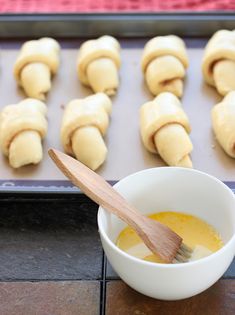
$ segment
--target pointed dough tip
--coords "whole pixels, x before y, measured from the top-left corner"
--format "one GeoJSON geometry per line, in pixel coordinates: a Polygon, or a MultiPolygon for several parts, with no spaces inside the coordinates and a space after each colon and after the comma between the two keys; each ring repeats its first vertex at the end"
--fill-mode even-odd
{"type": "Polygon", "coordinates": [[[193,165],[191,159],[189,155],[187,155],[181,159],[176,166],[180,167],[193,168],[193,165]]]}
{"type": "Polygon", "coordinates": [[[114,87],[113,89],[109,89],[105,91],[104,90],[105,94],[107,94],[109,96],[114,96],[116,94],[116,90],[114,87]]]}

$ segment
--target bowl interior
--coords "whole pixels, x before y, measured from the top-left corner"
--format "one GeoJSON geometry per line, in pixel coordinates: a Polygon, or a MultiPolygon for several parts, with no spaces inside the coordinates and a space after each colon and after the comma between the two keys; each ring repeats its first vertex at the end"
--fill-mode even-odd
{"type": "MultiPolygon", "coordinates": [[[[221,182],[215,178],[202,172],[183,168],[163,167],[161,168],[149,169],[136,173],[125,178],[115,185],[115,189],[121,193],[125,198],[143,214],[149,214],[164,211],[171,211],[187,213],[197,216],[213,226],[219,232],[225,244],[229,241],[235,233],[235,198],[231,190],[221,182]]],[[[100,208],[98,216],[98,221],[100,232],[107,236],[114,244],[120,232],[126,226],[127,225],[115,216],[100,208]]]]}

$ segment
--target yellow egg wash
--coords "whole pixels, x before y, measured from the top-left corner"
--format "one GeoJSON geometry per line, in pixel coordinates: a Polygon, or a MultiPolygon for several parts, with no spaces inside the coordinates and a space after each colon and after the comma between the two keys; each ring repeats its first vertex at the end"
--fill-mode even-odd
{"type": "MultiPolygon", "coordinates": [[[[161,212],[155,214],[149,215],[149,218],[160,222],[166,225],[182,237],[184,243],[194,249],[195,255],[194,260],[201,258],[219,250],[223,245],[223,243],[219,235],[213,227],[208,224],[204,221],[195,216],[182,213],[174,212],[161,212]]],[[[164,263],[161,259],[155,255],[153,255],[149,249],[145,245],[133,229],[129,227],[122,230],[118,237],[116,244],[119,248],[131,255],[144,260],[153,262],[164,263]]]]}

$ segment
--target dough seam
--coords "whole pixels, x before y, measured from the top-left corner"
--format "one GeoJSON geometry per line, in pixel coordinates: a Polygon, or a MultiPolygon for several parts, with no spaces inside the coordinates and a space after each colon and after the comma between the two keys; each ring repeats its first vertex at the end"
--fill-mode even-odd
{"type": "Polygon", "coordinates": [[[160,85],[164,85],[163,86],[171,82],[172,81],[180,79],[178,80],[181,80],[184,78],[180,77],[173,77],[173,78],[165,80],[160,83],[160,85]]]}
{"type": "Polygon", "coordinates": [[[187,65],[184,64],[181,59],[179,59],[179,57],[174,54],[161,52],[162,53],[160,53],[155,56],[156,55],[151,56],[153,57],[148,59],[151,59],[144,65],[143,69],[143,73],[145,74],[150,63],[156,59],[160,57],[170,56],[175,58],[179,60],[182,65],[185,67],[183,68],[187,68],[187,65]]]}
{"type": "Polygon", "coordinates": [[[98,60],[104,58],[106,58],[112,60],[119,70],[120,66],[120,61],[119,63],[115,62],[117,61],[109,57],[111,56],[108,55],[101,55],[97,58],[92,59],[92,61],[91,60],[84,65],[83,68],[84,74],[85,72],[87,76],[87,67],[89,66],[90,62],[98,60]]]}
{"type": "MultiPolygon", "coordinates": [[[[231,61],[235,61],[235,60],[223,58],[220,58],[216,60],[210,65],[209,69],[209,73],[212,77],[213,75],[214,68],[217,63],[221,61],[227,60],[231,61]]],[[[207,83],[210,85],[214,86],[215,85],[214,78],[213,79],[213,83],[208,81],[207,83]]]]}
{"type": "Polygon", "coordinates": [[[17,74],[15,69],[14,75],[15,73],[15,77],[18,83],[20,83],[21,80],[20,79],[21,73],[24,67],[30,64],[36,63],[40,63],[44,64],[49,68],[51,75],[55,75],[57,73],[59,64],[55,70],[52,66],[51,67],[49,60],[47,63],[46,60],[42,60],[35,58],[35,60],[31,60],[30,62],[23,63],[22,61],[22,65],[19,66],[19,69],[17,69],[17,74]]]}
{"type": "Polygon", "coordinates": [[[6,147],[7,147],[7,151],[8,150],[12,142],[14,141],[15,137],[17,137],[21,132],[28,131],[32,131],[37,132],[40,136],[42,140],[44,138],[44,134],[39,132],[38,130],[32,129],[21,129],[20,131],[15,134],[14,135],[10,140],[9,138],[9,142],[6,147]]]}
{"type": "Polygon", "coordinates": [[[54,73],[53,73],[50,67],[46,62],[42,61],[36,61],[32,62],[29,62],[23,65],[21,66],[23,67],[20,67],[18,74],[19,81],[17,78],[18,82],[18,83],[21,87],[22,85],[21,80],[21,76],[22,72],[26,66],[30,65],[34,63],[38,63],[46,65],[49,68],[50,72],[49,70],[50,74],[50,78],[51,78],[56,74],[54,73]]]}
{"type": "MultiPolygon", "coordinates": [[[[188,133],[188,132],[184,125],[181,123],[177,121],[173,122],[174,121],[170,122],[164,125],[157,129],[151,137],[151,141],[156,150],[155,154],[158,154],[158,150],[155,144],[154,137],[161,129],[165,127],[173,124],[180,125],[184,128],[187,133],[188,133]]],[[[154,153],[153,151],[152,153],[154,153]]]]}
{"type": "MultiPolygon", "coordinates": [[[[104,138],[105,136],[100,129],[99,126],[98,126],[94,124],[83,124],[85,125],[81,125],[74,128],[69,135],[69,143],[66,144],[67,146],[68,144],[71,149],[72,145],[72,138],[75,132],[80,129],[86,127],[94,127],[98,129],[102,137],[104,138]]],[[[74,156],[73,152],[72,153],[74,156]]]]}

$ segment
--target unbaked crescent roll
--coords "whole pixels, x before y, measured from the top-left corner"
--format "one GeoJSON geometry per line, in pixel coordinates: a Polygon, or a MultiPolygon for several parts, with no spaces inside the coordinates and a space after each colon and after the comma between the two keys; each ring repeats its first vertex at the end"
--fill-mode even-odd
{"type": "Polygon", "coordinates": [[[212,112],[212,124],[215,135],[219,143],[226,153],[231,157],[235,158],[235,90],[227,94],[222,101],[213,107],[212,112]]]}
{"type": "Polygon", "coordinates": [[[147,150],[153,153],[158,153],[161,157],[168,165],[173,166],[192,167],[192,163],[190,158],[190,154],[193,148],[191,141],[188,134],[190,133],[190,125],[187,117],[181,106],[179,99],[173,94],[169,92],[163,92],[156,97],[153,101],[145,103],[140,109],[140,130],[143,143],[147,150]]]}
{"type": "Polygon", "coordinates": [[[27,96],[41,100],[45,100],[46,94],[51,88],[51,76],[57,73],[59,62],[59,57],[60,47],[57,41],[51,38],[42,38],[38,40],[33,40],[25,42],[21,48],[19,55],[15,63],[14,68],[14,75],[17,81],[19,86],[23,88],[27,96]]]}
{"type": "Polygon", "coordinates": [[[183,92],[183,80],[185,76],[185,70],[188,66],[188,58],[185,45],[182,39],[174,35],[169,35],[167,36],[158,36],[149,40],[145,46],[141,62],[142,68],[145,78],[147,85],[149,89],[153,95],[157,95],[162,92],[170,92],[174,94],[179,97],[181,97],[183,92]]]}
{"type": "Polygon", "coordinates": [[[94,92],[103,92],[110,96],[115,94],[119,84],[118,71],[121,62],[120,57],[120,44],[114,37],[106,35],[94,40],[89,40],[83,43],[80,48],[79,51],[77,64],[78,76],[81,82],[85,85],[91,87],[94,92]]]}
{"type": "Polygon", "coordinates": [[[46,111],[47,113],[46,105],[42,102],[38,100],[29,98],[24,100],[17,104],[4,107],[0,114],[0,147],[4,154],[4,155],[8,157],[10,165],[14,168],[18,168],[25,165],[32,164],[37,164],[41,161],[43,156],[41,140],[44,138],[47,132],[47,128],[46,111]]]}
{"type": "Polygon", "coordinates": [[[221,95],[225,96],[229,92],[235,90],[235,31],[223,30],[218,30],[212,37],[207,44],[205,50],[202,63],[202,69],[204,78],[207,83],[212,86],[215,86],[217,90],[221,95]]]}
{"type": "Polygon", "coordinates": [[[83,99],[76,99],[71,101],[66,107],[62,121],[61,134],[61,139],[65,152],[76,157],[80,161],[93,170],[96,170],[105,160],[107,153],[107,149],[103,137],[106,134],[109,123],[109,115],[111,112],[112,105],[111,101],[107,95],[103,93],[99,93],[89,96],[83,99]]]}

